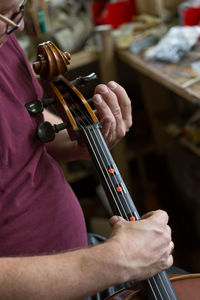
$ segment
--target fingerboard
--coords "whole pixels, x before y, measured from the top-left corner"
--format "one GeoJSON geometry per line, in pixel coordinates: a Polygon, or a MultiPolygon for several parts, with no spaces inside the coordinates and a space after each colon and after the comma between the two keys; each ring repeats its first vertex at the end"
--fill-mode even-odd
{"type": "MultiPolygon", "coordinates": [[[[132,221],[139,220],[140,218],[139,214],[116,165],[101,133],[99,124],[94,124],[83,128],[79,130],[85,141],[99,177],[101,183],[103,187],[112,210],[114,215],[118,215],[122,217],[128,221],[132,221]]],[[[146,295],[147,299],[152,300],[178,300],[178,299],[173,288],[166,272],[164,271],[142,282],[143,289],[146,295]]]]}

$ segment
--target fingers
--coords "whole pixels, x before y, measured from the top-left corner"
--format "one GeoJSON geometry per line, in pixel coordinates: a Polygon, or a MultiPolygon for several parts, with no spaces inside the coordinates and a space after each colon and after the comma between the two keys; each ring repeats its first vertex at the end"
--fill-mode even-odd
{"type": "Polygon", "coordinates": [[[161,224],[167,224],[169,220],[169,216],[168,215],[165,211],[161,210],[155,210],[157,211],[152,211],[145,214],[141,217],[141,219],[145,219],[150,218],[154,221],[155,221],[161,224]]]}
{"type": "Polygon", "coordinates": [[[171,238],[171,228],[167,225],[168,217],[167,213],[161,210],[150,212],[143,216],[143,219],[135,222],[129,222],[119,216],[113,216],[110,220],[110,224],[112,228],[112,233],[109,241],[114,242],[116,248],[116,242],[120,250],[119,254],[125,254],[125,259],[123,262],[124,266],[130,273],[130,279],[135,279],[139,280],[148,278],[151,276],[169,268],[173,263],[173,256],[174,244],[171,238]]]}
{"type": "Polygon", "coordinates": [[[93,97],[93,102],[97,111],[100,121],[102,125],[102,132],[107,143],[111,145],[111,146],[124,136],[129,129],[132,124],[132,119],[131,102],[125,90],[118,84],[111,80],[107,85],[103,84],[98,85],[95,90],[95,94],[93,97]]]}
{"type": "MultiPolygon", "coordinates": [[[[109,144],[112,139],[114,139],[115,138],[109,135],[113,134],[111,135],[116,134],[116,126],[117,122],[121,124],[121,120],[118,102],[115,95],[108,89],[106,85],[98,85],[94,92],[96,93],[93,97],[93,102],[95,106],[97,111],[98,117],[102,125],[102,133],[107,143],[109,144]],[[113,102],[113,106],[115,102],[116,112],[113,113],[107,103],[108,102],[113,102]],[[117,111],[119,111],[119,116],[117,116],[117,111]]],[[[123,127],[122,128],[124,131],[123,127]]]]}
{"type": "MultiPolygon", "coordinates": [[[[108,83],[108,87],[114,92],[117,97],[118,101],[121,111],[122,118],[124,121],[126,125],[127,129],[129,129],[132,124],[132,113],[131,102],[124,88],[113,81],[111,81],[108,83]]],[[[112,108],[111,109],[112,111],[112,108]]]]}
{"type": "Polygon", "coordinates": [[[172,255],[174,251],[174,243],[172,240],[169,245],[169,255],[172,255]]]}
{"type": "Polygon", "coordinates": [[[156,234],[153,240],[155,245],[159,238],[160,240],[160,245],[159,243],[157,244],[158,248],[155,248],[158,254],[160,250],[160,257],[158,261],[158,265],[160,266],[160,270],[164,270],[170,267],[173,263],[173,256],[172,256],[174,248],[174,243],[171,239],[172,232],[170,226],[169,227],[168,222],[169,218],[168,215],[165,211],[159,210],[155,210],[157,211],[153,211],[149,212],[142,216],[141,221],[148,222],[150,221],[148,228],[151,228],[156,234]]]}
{"type": "Polygon", "coordinates": [[[161,270],[165,270],[169,268],[173,265],[173,254],[172,256],[174,249],[174,245],[173,241],[169,241],[171,242],[169,243],[168,248],[162,257],[160,261],[161,270]]]}
{"type": "Polygon", "coordinates": [[[114,216],[110,218],[109,223],[112,228],[118,223],[121,222],[125,221],[122,217],[118,216],[114,216]]]}

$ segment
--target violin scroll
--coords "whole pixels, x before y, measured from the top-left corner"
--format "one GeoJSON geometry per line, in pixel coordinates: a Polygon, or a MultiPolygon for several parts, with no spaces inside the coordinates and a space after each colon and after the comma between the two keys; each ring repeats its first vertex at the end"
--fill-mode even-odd
{"type": "Polygon", "coordinates": [[[50,81],[52,78],[65,73],[68,71],[68,66],[70,63],[71,57],[69,52],[63,52],[55,46],[52,42],[48,41],[40,44],[37,49],[37,59],[33,64],[33,68],[36,74],[41,76],[40,77],[43,79],[50,81]]]}

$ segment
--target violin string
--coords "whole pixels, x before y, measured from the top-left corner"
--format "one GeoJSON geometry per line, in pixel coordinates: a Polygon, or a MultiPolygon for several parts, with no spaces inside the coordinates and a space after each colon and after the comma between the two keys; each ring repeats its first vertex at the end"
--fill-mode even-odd
{"type": "MultiPolygon", "coordinates": [[[[111,194],[117,208],[121,217],[123,217],[123,215],[119,206],[117,202],[115,196],[117,196],[113,194],[113,191],[110,184],[109,185],[108,179],[107,179],[105,174],[104,173],[102,166],[99,161],[98,157],[97,156],[98,151],[99,150],[95,151],[93,145],[92,147],[91,142],[89,138],[86,130],[84,129],[86,128],[82,128],[83,132],[84,130],[85,135],[87,138],[89,145],[90,143],[90,148],[91,148],[96,159],[96,161],[98,165],[100,170],[101,170],[101,174],[103,175],[104,179],[107,184],[107,186],[111,194]]],[[[123,211],[124,210],[124,214],[126,214],[125,210],[123,208],[122,206],[123,211]]],[[[127,218],[129,217],[127,216],[126,216],[127,218]]],[[[119,203],[121,204],[120,201],[119,203]]]]}
{"type": "MultiPolygon", "coordinates": [[[[88,123],[88,124],[90,127],[93,123],[86,113],[78,108],[79,111],[88,123]]],[[[120,204],[121,204],[123,211],[125,212],[125,210],[123,206],[119,196],[117,192],[116,191],[115,187],[112,180],[110,180],[111,182],[111,184],[115,192],[120,204]]],[[[109,161],[107,159],[107,156],[104,151],[103,147],[101,147],[101,149],[103,152],[105,159],[106,160],[102,160],[105,171],[106,169],[107,171],[106,165],[105,167],[104,161],[107,160],[107,163],[109,167],[109,161]]],[[[123,192],[122,195],[129,211],[130,215],[132,215],[132,212],[128,203],[127,204],[126,196],[125,198],[123,192]]],[[[81,120],[84,126],[85,128],[87,124],[85,122],[83,118],[82,120],[81,120]]],[[[98,152],[100,159],[101,157],[101,156],[98,148],[96,146],[96,152],[98,152]]],[[[96,139],[99,140],[99,139],[96,134],[98,130],[95,129],[94,132],[96,136],[96,139]]],[[[127,219],[129,221],[128,215],[125,213],[127,219]]],[[[100,167],[102,164],[99,164],[99,163],[98,159],[97,161],[100,167]]],[[[73,109],[73,113],[74,111],[75,115],[77,115],[75,111],[73,109]]],[[[93,141],[94,146],[95,144],[95,142],[93,141]]],[[[116,176],[114,174],[115,178],[116,180],[116,176]]],[[[90,131],[90,134],[92,137],[91,133],[90,131]]],[[[108,186],[109,188],[111,187],[109,186],[108,186]]],[[[121,213],[121,211],[118,212],[121,213]]],[[[95,151],[94,149],[93,152],[95,151]]],[[[102,173],[103,175],[103,170],[102,173]]],[[[93,126],[92,128],[94,128],[93,126]]],[[[93,137],[91,138],[93,139],[93,137]]]]}
{"type": "MultiPolygon", "coordinates": [[[[84,118],[88,121],[88,124],[85,124],[85,122],[82,118],[81,121],[84,126],[81,126],[82,130],[84,130],[84,132],[86,132],[84,128],[84,127],[88,125],[90,126],[93,124],[91,120],[86,113],[80,110],[78,106],[79,113],[80,112],[84,118]]],[[[155,293],[152,285],[150,280],[154,280],[153,281],[160,295],[162,300],[164,300],[162,296],[158,286],[154,277],[150,278],[152,279],[147,279],[147,281],[154,296],[156,300],[158,299],[155,293]]],[[[166,292],[168,299],[170,300],[170,298],[160,275],[161,274],[157,274],[166,292]]],[[[117,203],[114,196],[113,198],[114,200],[119,212],[121,215],[122,217],[122,213],[117,203]]],[[[124,209],[120,199],[117,192],[116,191],[114,187],[114,190],[118,199],[119,199],[119,202],[124,210],[124,209]]],[[[131,210],[125,198],[123,194],[123,197],[129,210],[130,210],[131,216],[132,214],[131,210]]],[[[78,115],[72,107],[71,108],[71,109],[76,116],[79,117],[78,115]]],[[[96,157],[96,160],[102,170],[101,163],[100,165],[98,158],[96,157]]],[[[91,146],[93,150],[94,155],[96,156],[96,155],[94,148],[91,146]]],[[[106,181],[108,183],[103,171],[102,172],[102,173],[106,181]]],[[[129,220],[129,219],[125,211],[124,211],[127,219],[128,222],[129,220]]],[[[97,129],[96,129],[94,130],[93,130],[96,136],[97,129]]],[[[106,157],[105,152],[104,155],[107,161],[107,155],[106,157]]],[[[104,152],[104,149],[102,148],[100,149],[104,152]]],[[[111,187],[107,184],[108,186],[109,189],[111,187]]],[[[111,179],[111,184],[113,185],[112,181],[111,179]]],[[[112,189],[110,189],[112,195],[112,189]]],[[[98,151],[99,151],[97,148],[95,149],[98,151]]],[[[99,153],[99,157],[101,157],[101,156],[99,153]]],[[[106,170],[106,166],[104,165],[104,166],[106,170]]],[[[93,138],[91,134],[92,140],[93,138]]],[[[96,138],[98,139],[97,135],[96,138]]],[[[90,142],[89,139],[88,142],[90,142]]],[[[103,165],[104,163],[103,161],[103,165]]],[[[95,146],[95,143],[94,144],[95,146]]]]}
{"type": "MultiPolygon", "coordinates": [[[[92,125],[91,118],[88,117],[88,115],[78,108],[78,109],[82,116],[84,116],[85,119],[88,123],[87,125],[84,120],[84,119],[80,119],[79,115],[77,114],[75,110],[71,107],[71,109],[73,113],[79,120],[84,126],[81,127],[83,129],[85,127],[92,125]]],[[[106,179],[105,175],[101,169],[101,173],[103,174],[105,182],[106,182],[111,194],[112,194],[113,199],[115,200],[115,198],[109,184],[108,183],[107,179],[106,179]]],[[[117,207],[119,212],[121,213],[121,211],[116,201],[115,202],[115,203],[117,207]]],[[[99,163],[98,159],[94,150],[93,152],[96,157],[97,164],[98,163],[99,163]]],[[[101,168],[101,165],[98,166],[101,168]]],[[[91,148],[92,150],[92,145],[91,148]]],[[[78,125],[80,126],[80,124],[78,125]]],[[[88,140],[89,142],[89,139],[88,140]]],[[[122,214],[121,215],[122,217],[122,214]]]]}
{"type": "MultiPolygon", "coordinates": [[[[150,289],[151,289],[155,299],[158,299],[156,295],[152,285],[150,279],[147,279],[148,283],[150,287],[150,289]]],[[[151,281],[152,279],[156,287],[158,292],[159,292],[161,299],[165,300],[162,298],[161,291],[160,292],[159,288],[154,277],[153,278],[152,276],[151,281]]],[[[160,280],[164,288],[164,284],[160,275],[158,273],[158,275],[160,278],[160,280]]],[[[93,130],[96,135],[97,130],[95,130],[97,129],[93,130]]],[[[128,217],[126,214],[127,221],[129,221],[128,217]]],[[[170,299],[169,295],[167,295],[169,300],[170,300],[170,299]]],[[[96,149],[98,151],[99,151],[97,146],[96,149]]],[[[89,132],[92,137],[90,130],[89,132]]],[[[117,192],[116,194],[119,199],[117,192]]],[[[126,201],[126,198],[123,199],[126,201]]],[[[104,163],[102,159],[103,165],[104,163]]],[[[119,198],[120,204],[121,202],[119,198]]],[[[130,213],[132,214],[131,210],[130,213]]],[[[122,212],[120,211],[119,211],[120,213],[122,212]]],[[[105,154],[104,156],[106,157],[105,154]]],[[[85,130],[84,128],[83,130],[85,130]]],[[[98,140],[98,137],[97,138],[98,140]]],[[[95,143],[94,144],[95,146],[95,143]]],[[[105,168],[105,165],[104,166],[105,168]]],[[[166,292],[167,294],[167,291],[166,292]]]]}
{"type": "MultiPolygon", "coordinates": [[[[157,300],[158,299],[156,295],[153,287],[151,283],[150,279],[147,279],[147,281],[154,296],[155,300],[157,300]]],[[[158,292],[159,292],[161,299],[163,299],[164,300],[161,294],[161,291],[160,291],[158,286],[154,277],[152,277],[151,280],[153,280],[154,284],[156,287],[158,292]]],[[[162,284],[164,287],[164,285],[161,278],[159,274],[158,274],[160,278],[162,284]]],[[[98,148],[99,147],[94,148],[98,151],[99,151],[98,148]]],[[[127,220],[128,221],[129,221],[128,217],[126,214],[127,220]]],[[[95,135],[96,133],[96,128],[94,131],[95,135]]],[[[83,129],[86,133],[85,128],[83,128],[83,129]]],[[[120,210],[119,209],[120,214],[122,214],[120,210]]],[[[169,300],[170,300],[169,296],[167,295],[169,300]]],[[[116,194],[119,199],[117,192],[116,194]]],[[[116,200],[113,197],[114,201],[116,200]]],[[[93,151],[95,151],[94,149],[93,147],[93,151]]],[[[91,134],[90,130],[89,133],[91,134]]],[[[126,200],[125,198],[124,200],[126,200]]],[[[95,143],[94,144],[95,146],[95,143]]],[[[103,163],[104,165],[104,162],[103,163]]],[[[100,165],[101,167],[101,164],[100,165]]],[[[120,199],[119,200],[120,202],[120,199]]]]}
{"type": "MultiPolygon", "coordinates": [[[[87,136],[87,134],[86,130],[83,129],[87,126],[86,125],[85,123],[84,126],[81,126],[81,129],[84,131],[91,149],[92,150],[96,160],[97,164],[98,164],[105,181],[107,184],[109,190],[115,202],[115,204],[122,218],[123,216],[121,210],[116,200],[115,199],[115,195],[114,195],[110,185],[105,175],[101,166],[102,166],[99,162],[99,160],[96,153],[98,153],[100,157],[100,154],[98,150],[99,149],[94,150],[94,148],[91,144],[90,140],[87,136]]],[[[73,111],[73,113],[74,113],[76,114],[77,113],[73,111]]],[[[123,205],[122,208],[124,211],[123,205]]],[[[126,216],[127,218],[128,220],[128,216],[126,216]]],[[[120,200],[119,203],[121,204],[120,200]]],[[[125,210],[124,213],[126,214],[125,210]]],[[[118,196],[117,193],[116,195],[118,196]]],[[[89,119],[88,120],[89,122],[89,119]]]]}
{"type": "MultiPolygon", "coordinates": [[[[106,179],[107,185],[113,196],[113,199],[116,205],[121,216],[123,217],[123,213],[122,212],[123,210],[126,219],[129,220],[126,212],[124,207],[123,206],[119,196],[112,181],[111,179],[110,181],[110,177],[109,175],[108,180],[106,179]],[[118,204],[119,203],[122,208],[120,210],[120,206],[119,208],[118,204]],[[113,187],[114,192],[114,196],[113,194],[112,189],[113,187]],[[117,203],[116,199],[118,199],[118,203],[117,203]]],[[[96,158],[96,160],[98,164],[100,169],[101,169],[101,173],[103,174],[104,178],[106,178],[105,175],[104,174],[104,170],[107,170],[103,160],[102,158],[100,163],[100,159],[96,158]],[[103,164],[103,169],[102,167],[103,164]]],[[[91,145],[91,148],[96,157],[97,157],[96,154],[97,152],[100,158],[101,156],[98,147],[95,147],[95,148],[91,145]]],[[[88,135],[85,129],[83,127],[83,129],[85,133],[87,137],[88,135]]],[[[92,139],[88,137],[88,142],[91,144],[90,140],[92,139]]],[[[92,132],[88,132],[89,134],[92,132]]],[[[130,212],[131,214],[131,211],[130,212]]]]}
{"type": "MultiPolygon", "coordinates": [[[[91,145],[90,141],[93,140],[93,143],[95,147],[95,142],[91,134],[91,131],[89,130],[90,135],[92,138],[92,139],[88,137],[87,139],[90,144],[91,149],[96,157],[96,162],[98,163],[99,167],[101,170],[101,172],[106,180],[107,185],[110,191],[113,191],[112,190],[110,187],[111,185],[115,192],[115,196],[117,196],[119,202],[126,216],[126,219],[129,220],[128,215],[127,215],[124,207],[123,206],[119,196],[116,190],[112,180],[110,180],[110,177],[108,177],[111,184],[112,185],[108,184],[108,181],[105,176],[104,173],[102,166],[103,164],[104,170],[107,170],[106,166],[103,159],[100,160],[102,161],[102,165],[96,155],[97,152],[100,158],[101,158],[101,155],[97,146],[94,151],[94,147],[91,145]]],[[[91,120],[88,117],[84,112],[80,111],[85,117],[88,122],[88,124],[85,124],[84,120],[81,120],[84,126],[81,127],[84,131],[87,137],[86,131],[84,129],[87,125],[91,126],[92,124],[91,120]]],[[[118,207],[118,210],[122,217],[122,213],[118,206],[114,196],[113,197],[113,198],[117,207],[118,207]]],[[[124,202],[125,201],[131,215],[132,215],[131,209],[130,208],[126,200],[126,198],[124,198],[124,202]]],[[[109,166],[109,163],[106,156],[104,151],[102,147],[101,148],[102,152],[103,151],[104,156],[107,161],[107,162],[109,166]]],[[[93,129],[94,133],[96,134],[97,130],[92,127],[90,128],[93,129]]],[[[98,140],[100,139],[96,136],[96,139],[98,140]]],[[[77,113],[73,111],[75,114],[77,113]]],[[[112,194],[113,196],[113,193],[111,192],[112,194]]]]}
{"type": "MultiPolygon", "coordinates": [[[[85,122],[82,118],[81,122],[83,123],[82,130],[84,130],[84,131],[87,137],[86,131],[84,128],[88,125],[92,125],[92,123],[88,115],[79,109],[80,113],[84,116],[85,120],[87,120],[88,124],[85,124],[85,122]]],[[[102,169],[101,165],[98,159],[97,160],[96,152],[98,152],[99,153],[99,157],[101,158],[98,147],[97,147],[94,149],[91,145],[91,149],[92,149],[95,156],[96,156],[96,160],[100,167],[102,169]],[[96,151],[95,150],[96,148],[96,151]]],[[[155,299],[157,299],[157,297],[155,293],[152,285],[150,279],[147,280],[151,290],[154,295],[155,299]]],[[[119,203],[120,203],[123,209],[127,219],[128,222],[129,220],[129,219],[124,209],[118,194],[116,192],[114,187],[114,190],[118,199],[119,199],[119,203]]],[[[153,278],[152,276],[151,281],[152,279],[161,297],[161,299],[163,299],[161,293],[154,277],[153,278]]],[[[129,210],[131,215],[132,215],[132,213],[124,195],[123,196],[124,200],[129,210]]],[[[122,213],[114,197],[113,198],[120,214],[122,217],[122,213]]],[[[158,276],[167,294],[164,284],[160,275],[159,273],[158,276]]],[[[98,141],[97,133],[97,128],[93,129],[95,136],[96,134],[96,138],[98,141]]],[[[103,147],[101,147],[102,152],[103,151],[105,159],[107,160],[107,156],[105,154],[103,147]]],[[[103,170],[102,173],[106,181],[109,188],[108,182],[103,172],[103,170]]],[[[106,168],[106,167],[104,163],[104,160],[102,160],[105,170],[106,168]]],[[[90,135],[92,138],[92,141],[93,139],[93,136],[91,135],[91,131],[89,130],[90,135]]],[[[77,115],[76,112],[73,111],[75,115],[77,115]]],[[[112,190],[111,188],[110,190],[113,196],[112,190]]],[[[169,300],[170,300],[169,295],[167,295],[169,300]]],[[[111,183],[113,186],[113,183],[111,179],[111,183]]],[[[95,142],[93,141],[93,142],[95,146],[95,142]]],[[[90,142],[89,138],[88,141],[89,142],[90,142]]],[[[108,160],[107,162],[109,163],[108,160]]]]}
{"type": "MultiPolygon", "coordinates": [[[[107,156],[105,152],[103,147],[101,147],[101,149],[103,153],[105,160],[103,158],[102,160],[103,166],[105,170],[107,169],[105,164],[104,162],[106,159],[106,162],[108,166],[109,164],[109,160],[108,162],[107,156]]],[[[127,201],[125,196],[124,195],[124,190],[121,195],[122,195],[124,201],[129,211],[130,215],[132,215],[132,212],[130,207],[127,201]]],[[[119,196],[111,179],[111,183],[115,191],[120,203],[123,209],[123,206],[122,201],[121,201],[119,196]]],[[[97,130],[95,129],[93,129],[95,135],[97,140],[98,140],[97,134],[97,130]]],[[[129,218],[127,214],[126,215],[127,221],[129,221],[129,218]]],[[[99,147],[96,147],[97,151],[99,151],[98,148],[99,147]]],[[[114,176],[117,182],[117,179],[115,175],[114,176]]],[[[91,135],[91,132],[90,133],[91,135]]],[[[95,146],[95,143],[94,144],[95,146]]]]}
{"type": "MultiPolygon", "coordinates": [[[[88,112],[87,114],[79,108],[79,104],[77,107],[77,103],[74,100],[70,93],[69,93],[67,88],[66,91],[66,93],[62,92],[62,96],[64,99],[66,103],[69,106],[70,110],[74,115],[77,119],[76,121],[79,122],[83,123],[84,127],[83,125],[82,128],[87,127],[89,124],[90,126],[94,123],[91,121],[91,117],[88,117],[88,112]],[[80,114],[80,116],[79,116],[76,111],[78,110],[80,114]],[[86,124],[83,118],[89,123],[87,124],[86,124]],[[69,105],[69,101],[71,101],[72,105],[69,105]],[[75,108],[74,110],[73,105],[73,103],[75,108]]],[[[117,207],[119,212],[121,213],[121,211],[116,201],[111,188],[110,187],[104,174],[102,170],[102,173],[109,189],[115,202],[116,206],[117,207]]],[[[98,159],[96,158],[96,161],[99,163],[98,159]]],[[[96,154],[93,150],[94,155],[96,156],[96,154]]],[[[102,167],[99,164],[100,168],[102,167]]],[[[78,99],[80,102],[79,98],[78,99]]],[[[127,218],[128,220],[128,215],[127,218]]],[[[68,85],[67,87],[68,88],[68,85]]],[[[120,204],[120,201],[119,202],[120,204]]],[[[123,206],[122,207],[123,209],[123,206]]],[[[122,217],[122,214],[121,215],[122,217]]]]}

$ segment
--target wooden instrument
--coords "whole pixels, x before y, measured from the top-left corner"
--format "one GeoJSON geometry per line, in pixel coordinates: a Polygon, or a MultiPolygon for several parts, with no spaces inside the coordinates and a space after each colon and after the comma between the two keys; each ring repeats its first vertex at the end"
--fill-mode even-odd
{"type": "MultiPolygon", "coordinates": [[[[70,54],[59,50],[52,42],[46,42],[38,45],[37,54],[37,60],[33,65],[35,73],[39,75],[43,86],[48,93],[50,97],[46,102],[37,100],[28,104],[27,107],[30,113],[37,113],[42,111],[44,107],[49,104],[53,104],[64,122],[59,125],[52,125],[47,122],[43,122],[38,128],[37,134],[39,139],[44,142],[51,141],[54,137],[56,132],[64,129],[68,130],[71,139],[83,138],[87,146],[95,166],[113,212],[113,214],[122,216],[125,219],[130,221],[139,220],[140,216],[128,191],[100,131],[101,125],[90,106],[84,97],[76,87],[76,86],[90,78],[90,76],[78,79],[72,82],[69,81],[63,76],[67,71],[68,66],[70,62],[70,54]]],[[[137,299],[160,300],[175,300],[179,299],[184,300],[200,300],[200,274],[168,277],[167,272],[162,272],[149,279],[142,281],[131,288],[118,293],[111,297],[111,299],[137,299]]]]}

